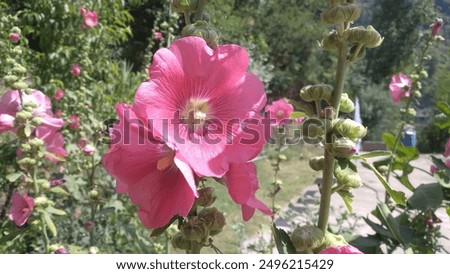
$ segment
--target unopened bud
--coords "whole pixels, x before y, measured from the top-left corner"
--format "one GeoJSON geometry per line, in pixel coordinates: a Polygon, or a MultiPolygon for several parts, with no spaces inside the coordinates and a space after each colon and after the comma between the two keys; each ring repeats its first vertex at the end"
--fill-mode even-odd
{"type": "Polygon", "coordinates": [[[94,246],[90,247],[89,246],[88,253],[89,254],[98,254],[99,252],[99,251],[98,247],[94,246]]]}
{"type": "Polygon", "coordinates": [[[173,247],[178,249],[185,250],[190,250],[191,248],[191,242],[187,239],[185,238],[183,234],[179,232],[172,237],[171,242],[173,247]]]}
{"type": "Polygon", "coordinates": [[[318,171],[323,170],[324,166],[324,157],[322,156],[318,157],[316,157],[309,159],[309,165],[313,170],[318,171]]]}
{"type": "Polygon", "coordinates": [[[415,90],[413,93],[413,96],[416,98],[421,98],[422,96],[421,92],[419,90],[415,90]]]}
{"type": "Polygon", "coordinates": [[[11,28],[11,33],[14,33],[21,34],[21,29],[19,27],[15,26],[11,28]]]}
{"type": "Polygon", "coordinates": [[[389,171],[389,167],[385,165],[382,165],[377,168],[378,172],[381,172],[379,173],[384,174],[388,172],[389,171]]]}
{"type": "Polygon", "coordinates": [[[343,137],[338,139],[333,143],[331,147],[331,151],[335,157],[340,158],[348,158],[352,156],[356,153],[356,144],[348,138],[343,137]]]}
{"type": "Polygon", "coordinates": [[[309,118],[302,123],[301,128],[303,136],[307,138],[316,138],[322,136],[328,132],[332,129],[332,124],[331,120],[327,119],[323,119],[309,118]]]}
{"type": "Polygon", "coordinates": [[[334,118],[336,114],[336,110],[333,107],[329,106],[322,109],[321,113],[321,117],[327,119],[332,119],[334,118]]]}
{"type": "Polygon", "coordinates": [[[200,217],[196,216],[192,218],[186,223],[182,224],[181,229],[181,231],[185,238],[191,241],[196,241],[200,243],[204,241],[206,236],[208,235],[208,227],[205,220],[202,218],[198,218],[200,217]]]}
{"type": "Polygon", "coordinates": [[[48,206],[48,202],[49,202],[47,198],[42,196],[40,197],[38,197],[34,199],[35,205],[36,207],[41,206],[39,207],[44,207],[44,208],[48,206]]]}
{"type": "Polygon", "coordinates": [[[381,45],[384,39],[373,27],[369,25],[367,28],[361,27],[362,26],[358,27],[351,28],[345,32],[348,42],[355,44],[362,44],[367,48],[373,48],[377,47],[381,45]]]}
{"type": "Polygon", "coordinates": [[[321,14],[322,21],[328,24],[335,24],[347,22],[353,22],[360,17],[362,9],[361,4],[351,3],[345,3],[341,4],[335,4],[321,14]]]}
{"type": "Polygon", "coordinates": [[[32,166],[36,164],[36,160],[28,157],[24,157],[24,158],[17,160],[17,163],[20,165],[28,165],[32,166]]]}
{"type": "Polygon", "coordinates": [[[352,163],[348,161],[349,162],[340,162],[336,163],[335,167],[334,174],[339,185],[344,185],[351,188],[359,188],[362,184],[362,180],[358,173],[357,172],[356,166],[352,163]]]}
{"type": "Polygon", "coordinates": [[[86,145],[83,149],[83,153],[88,156],[90,156],[94,154],[96,150],[96,148],[92,145],[86,145]]]}
{"type": "Polygon", "coordinates": [[[343,93],[341,97],[340,107],[340,111],[346,113],[350,113],[354,111],[355,110],[355,106],[354,102],[350,99],[347,93],[343,93]]]}
{"type": "Polygon", "coordinates": [[[23,152],[27,152],[31,150],[31,148],[30,144],[26,143],[22,143],[20,148],[22,151],[23,152]]]}
{"type": "Polygon", "coordinates": [[[215,197],[214,192],[215,189],[211,187],[207,187],[199,190],[198,189],[199,194],[199,198],[196,201],[198,205],[203,207],[207,207],[212,205],[216,199],[216,195],[215,197]]]}
{"type": "Polygon", "coordinates": [[[22,49],[18,46],[17,46],[13,48],[12,53],[14,53],[16,55],[21,55],[22,53],[22,49]]]}
{"type": "Polygon", "coordinates": [[[21,122],[23,122],[33,117],[33,114],[32,113],[28,111],[23,110],[16,113],[16,119],[21,122]]]}
{"type": "Polygon", "coordinates": [[[70,254],[70,252],[65,248],[60,248],[55,251],[54,250],[54,254],[70,254]]]}
{"type": "Polygon", "coordinates": [[[349,61],[354,62],[354,61],[358,61],[364,59],[366,55],[366,51],[364,47],[360,47],[359,45],[355,45],[351,47],[349,57],[349,61]]]}
{"type": "Polygon", "coordinates": [[[28,143],[33,147],[43,147],[45,143],[42,139],[36,138],[34,138],[30,140],[29,141],[28,143]]]}
{"type": "Polygon", "coordinates": [[[331,246],[339,246],[348,245],[347,241],[345,240],[343,236],[339,235],[331,234],[333,233],[326,232],[325,235],[323,243],[323,247],[326,248],[330,247],[331,246]]]}
{"type": "Polygon", "coordinates": [[[28,88],[28,84],[24,83],[26,82],[20,81],[18,81],[12,84],[12,88],[19,90],[23,90],[27,88],[28,88]]]}
{"type": "Polygon", "coordinates": [[[324,50],[336,50],[338,45],[339,41],[338,33],[334,30],[331,31],[331,32],[325,35],[324,36],[321,42],[319,42],[319,47],[323,49],[324,50]]]}
{"type": "Polygon", "coordinates": [[[50,182],[48,180],[44,179],[37,179],[36,182],[36,184],[40,186],[41,188],[45,189],[49,189],[50,187],[50,182]]]}
{"type": "Polygon", "coordinates": [[[302,253],[310,251],[321,246],[323,241],[324,236],[322,230],[315,226],[308,225],[306,226],[301,226],[296,228],[292,233],[291,237],[291,241],[295,248],[298,253],[302,253]]]}
{"type": "Polygon", "coordinates": [[[363,138],[367,133],[367,128],[362,125],[359,123],[350,119],[336,119],[333,124],[334,124],[334,129],[333,127],[334,132],[344,137],[346,137],[353,141],[357,141],[359,139],[363,138]]]}
{"type": "Polygon", "coordinates": [[[428,78],[428,72],[425,70],[421,70],[420,72],[420,76],[423,78],[428,78]]]}
{"type": "Polygon", "coordinates": [[[324,100],[328,102],[330,101],[334,89],[332,86],[324,84],[318,84],[316,85],[311,85],[304,87],[300,90],[300,95],[303,100],[307,102],[312,102],[316,100],[324,100]]]}
{"type": "Polygon", "coordinates": [[[38,126],[43,122],[43,118],[36,116],[37,117],[33,117],[31,121],[31,122],[34,126],[38,126]]]}
{"type": "Polygon", "coordinates": [[[89,220],[85,222],[84,227],[87,231],[92,231],[90,230],[94,229],[95,224],[94,221],[90,220],[89,220]]]}
{"type": "Polygon", "coordinates": [[[175,11],[181,13],[185,13],[196,12],[198,8],[198,0],[172,0],[172,5],[175,11]]]}
{"type": "Polygon", "coordinates": [[[190,36],[194,36],[202,38],[205,40],[209,47],[214,48],[212,49],[216,48],[219,42],[219,38],[220,38],[216,31],[210,26],[208,22],[204,21],[197,21],[196,23],[187,25],[183,28],[182,32],[182,36],[185,37],[190,36]]]}
{"type": "Polygon", "coordinates": [[[89,198],[92,199],[97,199],[99,195],[98,191],[95,189],[94,189],[88,192],[88,194],[89,198]]]}
{"type": "Polygon", "coordinates": [[[16,73],[23,74],[25,74],[27,70],[26,69],[26,68],[18,64],[17,65],[13,67],[12,71],[16,73]]]}
{"type": "Polygon", "coordinates": [[[19,42],[19,41],[21,37],[21,35],[17,33],[11,33],[10,32],[9,37],[10,42],[15,43],[19,42]]]}
{"type": "Polygon", "coordinates": [[[222,230],[226,223],[224,215],[219,211],[215,208],[204,208],[199,212],[198,217],[204,219],[210,231],[210,235],[213,236],[219,234],[222,230]]]}
{"type": "Polygon", "coordinates": [[[4,80],[8,85],[15,82],[19,79],[17,76],[13,75],[7,75],[3,77],[4,80]]]}

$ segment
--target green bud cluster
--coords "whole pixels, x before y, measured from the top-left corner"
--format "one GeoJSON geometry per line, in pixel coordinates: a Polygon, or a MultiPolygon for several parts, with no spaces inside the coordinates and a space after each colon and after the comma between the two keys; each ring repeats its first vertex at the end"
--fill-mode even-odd
{"type": "Polygon", "coordinates": [[[347,3],[349,2],[341,3],[344,1],[332,1],[332,3],[328,9],[321,14],[321,18],[324,23],[329,24],[336,24],[348,22],[353,22],[360,17],[362,9],[362,5],[355,3],[347,3]]]}
{"type": "Polygon", "coordinates": [[[360,124],[350,119],[337,119],[333,121],[333,131],[336,135],[349,138],[350,140],[355,141],[356,141],[364,137],[367,133],[367,128],[360,124]]]}
{"type": "Polygon", "coordinates": [[[205,40],[209,47],[213,48],[213,49],[217,47],[219,42],[220,37],[219,36],[216,31],[212,28],[208,22],[204,21],[197,21],[197,22],[185,26],[182,31],[182,36],[185,37],[190,36],[194,36],[202,38],[205,40]]]}
{"type": "Polygon", "coordinates": [[[366,48],[373,48],[377,47],[381,45],[384,39],[385,38],[381,37],[380,33],[373,28],[370,24],[367,28],[365,28],[361,26],[351,28],[345,31],[345,38],[346,36],[348,42],[352,44],[359,44],[366,48]]]}
{"type": "Polygon", "coordinates": [[[318,84],[316,85],[311,85],[304,87],[300,90],[300,94],[301,98],[307,102],[312,102],[316,100],[323,100],[329,102],[332,96],[334,88],[332,86],[325,84],[318,84]]]}
{"type": "Polygon", "coordinates": [[[312,251],[312,250],[321,246],[323,242],[324,236],[322,230],[315,226],[311,225],[307,225],[305,226],[300,226],[295,229],[292,233],[291,237],[291,241],[295,248],[298,253],[303,253],[312,251]]]}
{"type": "Polygon", "coordinates": [[[340,111],[346,113],[350,113],[354,111],[355,109],[355,105],[351,99],[349,97],[347,93],[343,93],[341,97],[340,106],[340,111]]]}

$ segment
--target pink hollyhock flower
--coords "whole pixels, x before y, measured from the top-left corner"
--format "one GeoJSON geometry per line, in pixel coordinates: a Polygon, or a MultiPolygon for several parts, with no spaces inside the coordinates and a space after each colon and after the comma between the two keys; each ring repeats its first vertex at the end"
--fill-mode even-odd
{"type": "Polygon", "coordinates": [[[44,157],[55,163],[64,159],[68,154],[64,147],[64,140],[62,134],[49,127],[45,126],[40,126],[36,128],[36,137],[43,140],[45,144],[45,149],[47,153],[44,157]]]}
{"type": "Polygon", "coordinates": [[[50,180],[50,186],[53,187],[59,186],[65,183],[65,180],[63,179],[58,179],[54,178],[50,180]]]}
{"type": "MultiPolygon", "coordinates": [[[[30,95],[22,92],[22,96],[24,103],[33,102],[38,106],[31,111],[35,117],[42,117],[42,124],[50,127],[56,130],[62,127],[65,122],[61,119],[55,118],[53,113],[51,109],[51,102],[50,98],[38,90],[34,90],[30,95]]],[[[16,113],[22,109],[21,96],[18,90],[10,90],[3,94],[0,99],[0,133],[3,132],[13,130],[16,113]]]]}
{"type": "Polygon", "coordinates": [[[76,115],[71,115],[71,117],[70,115],[68,119],[69,121],[69,127],[72,129],[77,129],[80,125],[79,117],[76,115]]]}
{"type": "Polygon", "coordinates": [[[231,163],[244,163],[253,158],[260,152],[270,132],[265,133],[260,112],[266,102],[266,96],[263,85],[255,75],[247,71],[249,59],[245,49],[236,45],[221,45],[214,49],[209,48],[203,39],[196,37],[186,37],[177,40],[171,44],[170,48],[158,50],[149,71],[150,81],[142,83],[136,94],[133,108],[138,116],[151,121],[155,135],[160,136],[175,153],[176,158],[186,163],[200,176],[222,177],[229,169],[231,163]]]}
{"type": "Polygon", "coordinates": [[[87,231],[89,231],[93,229],[95,225],[94,221],[90,220],[89,220],[85,222],[84,227],[87,231]]]}
{"type": "Polygon", "coordinates": [[[55,92],[54,97],[56,101],[59,101],[64,97],[65,93],[63,89],[59,89],[55,92]]]}
{"type": "Polygon", "coordinates": [[[363,254],[362,252],[355,247],[350,245],[346,245],[344,246],[335,246],[329,247],[319,252],[319,254],[363,254]]]}
{"type": "Polygon", "coordinates": [[[438,17],[434,23],[430,25],[431,32],[431,36],[434,37],[440,33],[442,29],[443,25],[443,20],[439,18],[438,17]]]}
{"type": "Polygon", "coordinates": [[[90,156],[94,154],[96,150],[96,148],[94,146],[90,145],[86,145],[82,150],[85,155],[90,156]]]}
{"type": "Polygon", "coordinates": [[[9,34],[9,39],[12,43],[16,43],[19,42],[20,38],[21,38],[20,34],[16,33],[13,33],[9,34]]]}
{"type": "Polygon", "coordinates": [[[24,225],[25,224],[32,213],[35,204],[33,198],[28,196],[27,194],[23,194],[23,195],[16,192],[12,196],[12,203],[10,211],[10,218],[16,225],[20,227],[24,225]]]}
{"type": "Polygon", "coordinates": [[[63,111],[60,109],[56,109],[55,112],[55,117],[59,118],[63,117],[62,116],[63,111]]]}
{"type": "Polygon", "coordinates": [[[430,173],[433,174],[439,169],[434,165],[431,165],[430,168],[430,173]]]}
{"type": "Polygon", "coordinates": [[[411,96],[410,95],[410,91],[412,83],[411,79],[406,75],[400,72],[401,73],[392,76],[389,88],[391,92],[390,94],[392,99],[395,103],[399,103],[400,102],[402,98],[411,96]]]}
{"type": "Polygon", "coordinates": [[[72,64],[71,67],[71,71],[72,75],[76,77],[80,76],[81,72],[81,68],[79,64],[72,64]]]}
{"type": "Polygon", "coordinates": [[[82,26],[84,28],[91,28],[97,26],[98,22],[98,17],[96,12],[94,11],[89,11],[82,7],[81,9],[80,7],[80,13],[82,14],[83,18],[83,22],[84,22],[82,26]]]}
{"type": "Polygon", "coordinates": [[[305,119],[305,117],[300,117],[298,118],[294,118],[293,120],[294,124],[297,124],[298,125],[302,123],[305,119]]]}
{"type": "Polygon", "coordinates": [[[154,39],[157,40],[161,40],[163,38],[163,34],[160,32],[154,32],[154,39]]]}
{"type": "Polygon", "coordinates": [[[82,138],[80,138],[77,144],[78,148],[83,149],[85,147],[86,147],[88,140],[88,138],[84,137],[82,138]]]}
{"type": "Polygon", "coordinates": [[[54,250],[54,254],[70,254],[70,252],[65,248],[60,248],[55,251],[54,250]]]}
{"type": "Polygon", "coordinates": [[[248,221],[253,215],[256,209],[260,210],[263,214],[272,215],[272,211],[263,203],[254,196],[259,186],[256,174],[256,167],[254,163],[250,162],[245,164],[234,164],[230,165],[230,169],[224,177],[224,180],[230,195],[236,204],[241,205],[242,211],[242,216],[244,221],[248,221]]]}
{"type": "Polygon", "coordinates": [[[102,160],[105,168],[117,181],[117,193],[128,193],[132,202],[139,206],[138,215],[143,224],[150,228],[157,228],[166,225],[173,216],[187,216],[198,194],[196,188],[193,172],[186,163],[176,156],[174,151],[164,144],[156,141],[151,135],[150,130],[139,120],[130,106],[119,103],[116,108],[120,121],[111,129],[111,142],[109,152],[104,155],[102,160]]]}
{"type": "Polygon", "coordinates": [[[445,146],[445,150],[443,154],[444,157],[449,157],[450,155],[450,138],[449,138],[446,143],[445,146]]]}
{"type": "Polygon", "coordinates": [[[294,109],[292,105],[285,99],[280,99],[276,101],[275,100],[272,104],[265,106],[265,111],[269,113],[269,118],[274,118],[275,120],[274,125],[283,125],[289,123],[291,120],[290,116],[292,113],[294,109]]]}

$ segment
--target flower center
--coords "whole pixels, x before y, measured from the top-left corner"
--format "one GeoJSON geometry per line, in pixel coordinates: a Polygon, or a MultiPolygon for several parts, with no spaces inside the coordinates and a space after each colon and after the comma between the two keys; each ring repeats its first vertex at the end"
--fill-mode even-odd
{"type": "Polygon", "coordinates": [[[283,117],[284,115],[284,111],[280,110],[279,111],[278,110],[276,114],[277,116],[278,117],[283,117]]]}
{"type": "Polygon", "coordinates": [[[190,130],[199,133],[203,127],[205,121],[209,118],[208,111],[209,109],[207,100],[203,99],[197,99],[191,98],[186,105],[181,114],[181,117],[184,123],[187,124],[190,130]]]}

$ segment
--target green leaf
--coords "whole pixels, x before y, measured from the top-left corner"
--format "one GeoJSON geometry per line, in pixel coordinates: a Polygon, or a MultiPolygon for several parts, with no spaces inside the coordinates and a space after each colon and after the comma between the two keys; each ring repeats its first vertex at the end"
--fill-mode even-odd
{"type": "Polygon", "coordinates": [[[382,134],[382,139],[384,143],[385,143],[388,148],[392,150],[394,147],[396,139],[394,135],[390,133],[386,133],[386,132],[382,134]]]}
{"type": "Polygon", "coordinates": [[[107,215],[112,213],[115,212],[116,208],[114,207],[105,207],[107,208],[102,208],[104,209],[100,210],[98,214],[101,215],[107,215]]]}
{"type": "Polygon", "coordinates": [[[292,112],[290,117],[293,119],[298,118],[307,117],[306,113],[302,112],[292,112]]]}
{"type": "Polygon", "coordinates": [[[14,173],[11,173],[7,175],[6,174],[6,179],[10,182],[12,183],[18,180],[23,174],[22,172],[18,172],[14,173]]]}
{"type": "Polygon", "coordinates": [[[446,211],[447,215],[450,216],[450,206],[447,206],[446,211]]]}
{"type": "Polygon", "coordinates": [[[350,157],[353,159],[365,159],[378,157],[387,156],[392,156],[392,153],[389,151],[378,150],[376,151],[372,151],[361,155],[357,155],[350,157]]]}
{"type": "Polygon", "coordinates": [[[55,237],[57,236],[57,232],[56,227],[51,218],[50,214],[46,211],[42,211],[43,217],[47,227],[53,236],[55,237]]]}
{"type": "Polygon", "coordinates": [[[444,162],[440,159],[435,157],[436,156],[431,156],[433,164],[440,170],[445,171],[445,175],[450,179],[450,168],[448,168],[444,162]]]}
{"type": "Polygon", "coordinates": [[[58,186],[50,188],[50,192],[57,194],[61,194],[65,196],[69,196],[69,194],[65,189],[60,186],[58,186]]]}
{"type": "Polygon", "coordinates": [[[24,128],[24,133],[25,137],[30,137],[31,133],[31,128],[29,123],[27,123],[29,122],[25,123],[24,128]]]}
{"type": "Polygon", "coordinates": [[[174,222],[181,217],[177,216],[175,216],[164,226],[153,230],[150,236],[151,237],[155,237],[160,235],[164,233],[172,224],[174,222]]]}
{"type": "Polygon", "coordinates": [[[412,208],[417,209],[423,211],[430,209],[434,210],[440,207],[443,201],[443,197],[442,188],[439,183],[435,183],[431,184],[423,184],[419,186],[411,197],[409,198],[408,203],[412,208]]]}
{"type": "Polygon", "coordinates": [[[272,226],[272,231],[275,241],[277,249],[279,254],[295,254],[296,250],[290,239],[289,235],[282,229],[277,228],[275,223],[272,226]]]}
{"type": "Polygon", "coordinates": [[[444,114],[447,116],[450,116],[450,108],[449,104],[448,104],[445,102],[441,101],[436,104],[437,108],[444,114]]]}
{"type": "Polygon", "coordinates": [[[383,236],[388,238],[395,239],[395,236],[385,228],[381,225],[374,222],[367,218],[364,218],[365,222],[377,233],[383,236]]]}
{"type": "Polygon", "coordinates": [[[352,204],[354,196],[349,190],[341,190],[337,192],[341,197],[343,199],[344,203],[346,206],[347,210],[351,213],[353,212],[352,204]]]}
{"type": "Polygon", "coordinates": [[[364,159],[363,158],[362,165],[372,170],[384,187],[385,189],[392,198],[394,202],[400,205],[406,206],[406,197],[404,193],[403,192],[394,190],[385,179],[378,171],[376,168],[364,159]]]}
{"type": "Polygon", "coordinates": [[[376,209],[381,217],[383,221],[386,225],[388,229],[394,236],[397,241],[404,244],[403,238],[400,232],[400,227],[398,223],[394,217],[392,216],[391,212],[386,204],[383,203],[378,205],[376,209]]]}
{"type": "Polygon", "coordinates": [[[53,207],[48,207],[47,206],[46,211],[49,213],[54,215],[63,216],[67,215],[65,211],[60,209],[57,209],[53,207]]]}

